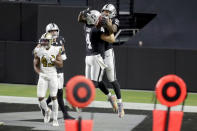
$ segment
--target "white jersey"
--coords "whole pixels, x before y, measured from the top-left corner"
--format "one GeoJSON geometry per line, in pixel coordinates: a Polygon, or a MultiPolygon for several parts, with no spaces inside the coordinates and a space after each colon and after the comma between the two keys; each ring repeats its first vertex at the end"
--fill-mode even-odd
{"type": "Polygon", "coordinates": [[[40,69],[42,73],[57,73],[57,71],[54,63],[52,62],[51,61],[49,58],[54,58],[55,60],[57,56],[60,52],[61,54],[61,48],[56,46],[51,46],[47,51],[44,47],[40,46],[42,47],[37,47],[34,49],[34,53],[37,54],[37,55],[40,59],[40,69]]]}

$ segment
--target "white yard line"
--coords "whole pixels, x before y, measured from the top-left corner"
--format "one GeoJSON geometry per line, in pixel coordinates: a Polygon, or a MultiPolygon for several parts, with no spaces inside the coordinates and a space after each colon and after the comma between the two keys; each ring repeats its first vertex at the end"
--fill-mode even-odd
{"type": "MultiPolygon", "coordinates": [[[[38,102],[37,98],[31,97],[23,97],[7,96],[0,96],[0,102],[7,103],[12,103],[29,104],[38,104],[38,102]]],[[[125,102],[123,103],[124,105],[124,109],[142,110],[153,110],[154,106],[154,104],[142,103],[133,103],[125,102]]],[[[111,107],[110,103],[106,101],[107,102],[103,101],[95,101],[91,103],[88,107],[103,108],[111,108],[111,107]]],[[[184,106],[184,112],[197,112],[197,106],[184,106]]],[[[165,110],[168,108],[160,104],[157,104],[157,109],[165,110]]],[[[171,111],[172,110],[180,111],[182,106],[180,105],[178,106],[172,107],[171,111]]]]}

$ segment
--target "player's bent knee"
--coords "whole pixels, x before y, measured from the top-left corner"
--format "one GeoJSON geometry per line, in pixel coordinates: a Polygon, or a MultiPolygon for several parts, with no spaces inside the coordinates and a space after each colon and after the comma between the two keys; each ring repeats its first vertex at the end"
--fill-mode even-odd
{"type": "Polygon", "coordinates": [[[52,96],[51,98],[52,100],[56,100],[57,98],[57,96],[52,96]]]}

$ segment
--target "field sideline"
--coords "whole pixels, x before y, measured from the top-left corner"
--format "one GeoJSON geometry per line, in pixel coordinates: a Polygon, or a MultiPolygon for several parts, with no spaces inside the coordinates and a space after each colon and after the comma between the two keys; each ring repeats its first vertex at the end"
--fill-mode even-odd
{"type": "MultiPolygon", "coordinates": [[[[36,97],[36,85],[32,85],[14,84],[7,84],[1,83],[0,86],[0,96],[13,96],[30,97],[36,97]]],[[[127,102],[144,103],[153,103],[153,91],[148,91],[130,90],[121,90],[123,102],[127,102]]],[[[192,106],[197,106],[197,101],[196,103],[197,95],[196,93],[188,93],[188,96],[185,105],[192,106]]],[[[98,89],[96,89],[96,96],[95,100],[98,101],[106,101],[106,96],[98,89]]],[[[114,95],[114,92],[113,93],[114,95]]]]}

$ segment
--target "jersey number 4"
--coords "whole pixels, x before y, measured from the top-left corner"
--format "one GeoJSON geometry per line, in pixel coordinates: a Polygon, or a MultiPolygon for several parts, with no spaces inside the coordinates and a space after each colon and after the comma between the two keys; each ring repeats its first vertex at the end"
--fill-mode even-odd
{"type": "Polygon", "coordinates": [[[90,39],[90,34],[88,32],[86,36],[86,41],[88,49],[92,49],[92,47],[90,39]]]}

